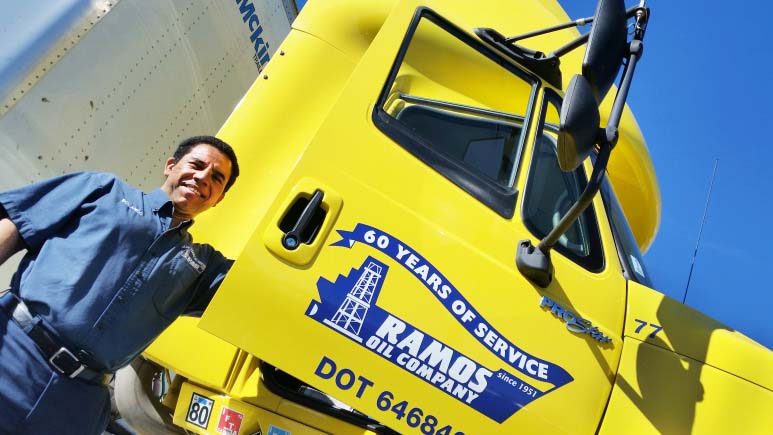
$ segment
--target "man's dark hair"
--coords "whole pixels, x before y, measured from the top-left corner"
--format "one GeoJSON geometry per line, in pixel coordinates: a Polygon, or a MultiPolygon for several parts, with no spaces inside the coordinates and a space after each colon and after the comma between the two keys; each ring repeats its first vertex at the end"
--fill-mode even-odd
{"type": "Polygon", "coordinates": [[[178,145],[173,157],[176,163],[183,157],[191,151],[191,149],[200,144],[206,144],[212,146],[220,151],[228,157],[231,163],[231,174],[225,186],[224,192],[227,192],[236,180],[239,174],[239,168],[237,158],[235,153],[231,146],[222,140],[212,136],[194,136],[184,140],[178,145]]]}

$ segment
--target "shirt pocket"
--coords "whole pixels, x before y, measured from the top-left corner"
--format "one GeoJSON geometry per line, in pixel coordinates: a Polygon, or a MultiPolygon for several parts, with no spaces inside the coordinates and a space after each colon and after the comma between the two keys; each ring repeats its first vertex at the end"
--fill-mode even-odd
{"type": "Polygon", "coordinates": [[[194,252],[193,248],[186,247],[160,266],[160,279],[153,296],[153,304],[159,315],[169,320],[174,320],[183,312],[193,298],[193,294],[197,281],[205,269],[205,265],[199,261],[194,252]]]}

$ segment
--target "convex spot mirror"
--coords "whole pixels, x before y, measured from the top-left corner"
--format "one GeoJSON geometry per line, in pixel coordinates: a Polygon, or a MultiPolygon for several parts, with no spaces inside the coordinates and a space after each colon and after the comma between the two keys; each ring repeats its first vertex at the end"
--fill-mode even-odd
{"type": "Polygon", "coordinates": [[[599,133],[600,116],[593,90],[587,79],[580,75],[574,75],[569,84],[561,107],[559,131],[557,145],[557,155],[560,168],[564,171],[571,171],[575,169],[593,152],[599,133]]]}
{"type": "Polygon", "coordinates": [[[599,0],[590,32],[582,68],[583,77],[587,78],[597,103],[600,104],[613,84],[622,63],[626,50],[627,36],[626,25],[627,21],[624,0],[599,0]]]}

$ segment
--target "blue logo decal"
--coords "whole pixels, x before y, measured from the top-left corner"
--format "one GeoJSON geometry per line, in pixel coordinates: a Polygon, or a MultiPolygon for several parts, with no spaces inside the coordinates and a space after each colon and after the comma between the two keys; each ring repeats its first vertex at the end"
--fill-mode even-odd
{"type": "Polygon", "coordinates": [[[553,384],[553,388],[543,391],[503,369],[492,370],[379,307],[376,303],[388,273],[389,266],[372,257],[368,257],[359,268],[333,282],[320,278],[317,284],[321,302],[312,301],[306,311],[306,315],[338,332],[497,422],[501,423],[530,402],[572,381],[571,375],[558,365],[531,356],[504,337],[480,315],[453,285],[430,263],[410,247],[385,232],[359,223],[352,232],[337,230],[344,239],[331,245],[352,248],[355,242],[364,243],[379,250],[413,273],[463,327],[485,347],[507,364],[514,371],[535,379],[553,384]]]}
{"type": "Polygon", "coordinates": [[[255,52],[253,59],[260,72],[271,57],[268,52],[269,46],[268,42],[262,37],[263,27],[253,5],[251,0],[234,0],[238,6],[244,23],[248,26],[249,31],[251,32],[250,39],[253,45],[255,52]]]}

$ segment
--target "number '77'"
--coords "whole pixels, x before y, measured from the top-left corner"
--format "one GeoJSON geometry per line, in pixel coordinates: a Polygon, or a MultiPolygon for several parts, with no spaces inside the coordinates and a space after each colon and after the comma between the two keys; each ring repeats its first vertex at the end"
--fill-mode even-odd
{"type": "Polygon", "coordinates": [[[635,330],[636,334],[640,333],[643,328],[649,324],[653,329],[653,331],[649,334],[648,338],[654,338],[657,333],[661,330],[662,330],[662,326],[661,326],[638,319],[634,319],[634,321],[640,324],[635,330]]]}

